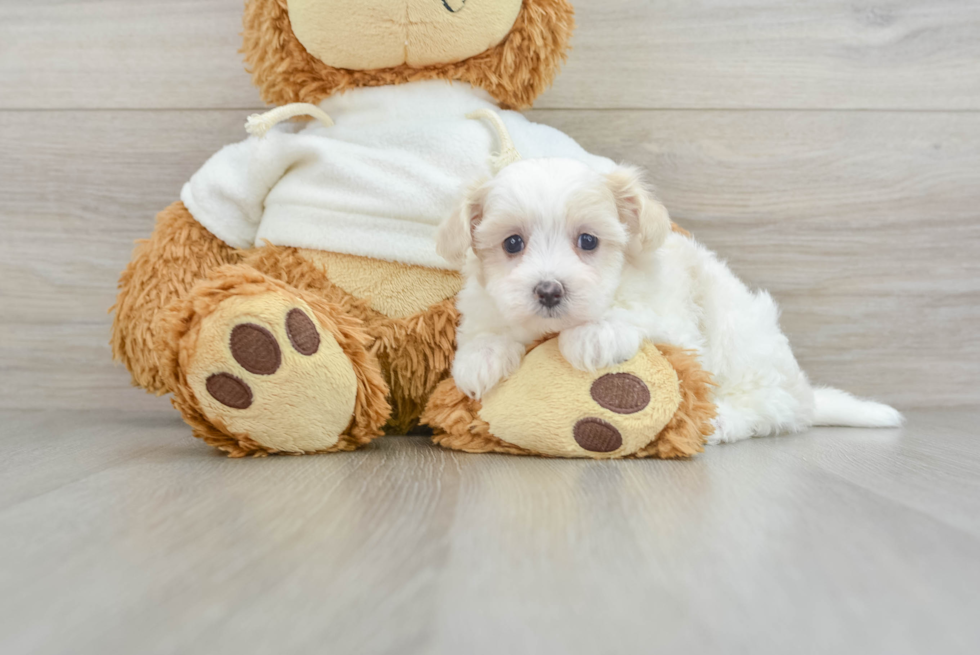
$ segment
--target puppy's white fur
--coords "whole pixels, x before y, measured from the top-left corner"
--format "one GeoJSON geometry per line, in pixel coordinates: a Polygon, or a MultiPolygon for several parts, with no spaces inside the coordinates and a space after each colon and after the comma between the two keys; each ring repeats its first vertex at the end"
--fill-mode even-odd
{"type": "Polygon", "coordinates": [[[604,176],[578,161],[559,159],[533,159],[515,163],[471,190],[458,213],[440,227],[437,250],[446,259],[463,265],[465,284],[457,300],[461,316],[453,375],[458,388],[477,399],[518,369],[527,346],[545,335],[558,334],[560,353],[575,367],[589,372],[621,363],[635,356],[644,340],[695,350],[703,367],[715,376],[717,415],[713,443],[802,430],[814,424],[891,427],[901,424],[901,416],[892,408],[831,389],[812,389],[778,324],[778,308],[768,293],[749,290],[716,256],[694,240],[672,233],[668,212],[644,186],[638,170],[624,167],[604,176]],[[534,288],[541,282],[560,282],[565,294],[557,306],[549,309],[540,302],[534,288]],[[502,243],[515,234],[526,244],[520,254],[507,254],[502,243]],[[582,233],[598,237],[598,247],[590,252],[579,246],[582,233]]]}

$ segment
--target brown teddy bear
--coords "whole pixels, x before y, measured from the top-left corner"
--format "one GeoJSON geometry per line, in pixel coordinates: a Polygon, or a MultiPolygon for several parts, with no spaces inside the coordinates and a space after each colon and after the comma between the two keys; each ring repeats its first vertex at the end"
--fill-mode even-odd
{"type": "Polygon", "coordinates": [[[498,110],[522,155],[574,157],[603,170],[613,163],[585,152],[570,137],[504,109],[525,109],[552,81],[566,56],[574,15],[568,0],[248,0],[245,11],[244,55],[264,100],[282,107],[249,120],[250,139],[221,150],[186,184],[179,201],[160,213],[151,239],[140,242],[120,280],[112,338],[114,356],[127,365],[136,384],[156,394],[173,393],[173,403],[199,438],[234,457],[331,452],[357,448],[387,431],[405,434],[422,420],[434,429],[436,443],[459,450],[575,457],[688,456],[700,450],[714,413],[709,379],[691,355],[666,345],[648,345],[630,362],[595,375],[577,371],[564,362],[553,339],[530,350],[520,370],[478,403],[463,396],[449,380],[457,316],[453,300],[461,285],[459,272],[435,253],[433,232],[472,180],[489,175],[495,133],[484,123],[465,119],[472,111],[498,110]]]}

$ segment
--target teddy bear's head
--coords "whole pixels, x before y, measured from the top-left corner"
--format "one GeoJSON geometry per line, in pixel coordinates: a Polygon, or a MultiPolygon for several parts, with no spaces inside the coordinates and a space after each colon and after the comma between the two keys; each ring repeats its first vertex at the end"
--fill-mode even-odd
{"type": "Polygon", "coordinates": [[[504,108],[526,108],[551,84],[567,55],[569,40],[574,27],[573,10],[568,0],[249,0],[245,9],[243,53],[264,101],[273,104],[300,102],[318,103],[328,96],[350,88],[394,84],[430,79],[464,81],[488,91],[504,108]]]}

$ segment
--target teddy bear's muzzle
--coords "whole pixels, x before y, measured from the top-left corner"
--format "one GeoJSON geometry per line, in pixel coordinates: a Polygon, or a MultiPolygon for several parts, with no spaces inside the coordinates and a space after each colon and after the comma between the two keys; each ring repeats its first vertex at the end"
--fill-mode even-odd
{"type": "Polygon", "coordinates": [[[371,2],[360,0],[288,0],[289,17],[296,37],[309,52],[329,66],[354,70],[368,70],[392,68],[404,65],[419,67],[456,63],[480,54],[502,42],[512,29],[521,11],[523,0],[375,0],[371,2]]]}

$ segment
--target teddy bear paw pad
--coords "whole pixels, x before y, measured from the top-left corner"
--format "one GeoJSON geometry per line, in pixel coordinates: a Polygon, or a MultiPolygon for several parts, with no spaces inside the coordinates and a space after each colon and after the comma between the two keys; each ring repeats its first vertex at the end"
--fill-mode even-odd
{"type": "MultiPolygon", "coordinates": [[[[651,401],[651,393],[649,387],[638,377],[629,373],[610,373],[599,378],[591,385],[590,396],[601,407],[617,414],[626,415],[638,413],[645,409],[651,401]]],[[[587,417],[578,421],[573,430],[574,440],[586,451],[598,453],[610,453],[623,447],[623,436],[617,428],[601,418],[587,417]]]]}
{"type": "Polygon", "coordinates": [[[639,412],[646,408],[651,400],[651,393],[649,387],[638,377],[629,373],[615,373],[604,375],[596,380],[591,387],[590,394],[594,401],[602,407],[615,413],[627,415],[639,412]]]}
{"type": "Polygon", "coordinates": [[[589,417],[578,421],[573,430],[574,440],[586,451],[598,453],[607,453],[615,451],[622,447],[623,443],[622,435],[617,428],[602,419],[589,417]]]}
{"type": "MultiPolygon", "coordinates": [[[[282,361],[281,351],[275,337],[263,327],[246,322],[233,328],[230,339],[230,349],[234,360],[246,370],[257,375],[273,375],[279,368],[282,361]]],[[[244,381],[228,373],[218,373],[209,377],[206,384],[207,392],[222,404],[235,409],[247,409],[252,403],[253,398],[251,390],[244,381]]],[[[314,323],[302,310],[295,308],[286,315],[286,332],[294,349],[302,355],[312,356],[319,350],[320,338],[314,323]]]]}
{"type": "Polygon", "coordinates": [[[219,373],[210,376],[205,383],[208,393],[222,404],[233,409],[247,409],[251,406],[253,399],[251,390],[244,381],[228,373],[219,373]]]}
{"type": "Polygon", "coordinates": [[[301,355],[310,356],[316,354],[320,345],[320,338],[314,323],[301,309],[291,309],[287,315],[286,322],[286,331],[292,345],[301,355]]]}
{"type": "Polygon", "coordinates": [[[231,333],[229,342],[231,352],[235,360],[246,370],[257,375],[272,375],[279,369],[282,360],[280,347],[271,332],[260,326],[248,323],[235,326],[231,333]]]}
{"type": "Polygon", "coordinates": [[[229,299],[203,320],[188,372],[188,379],[207,419],[224,432],[245,436],[273,452],[314,452],[329,448],[337,442],[352,420],[357,390],[357,381],[352,364],[330,333],[317,325],[310,310],[276,294],[229,299]]]}

